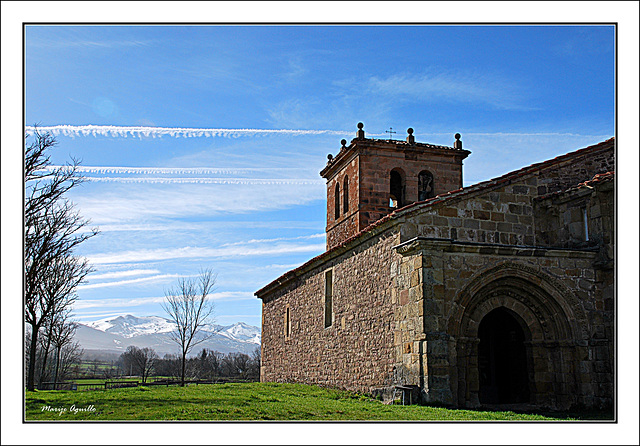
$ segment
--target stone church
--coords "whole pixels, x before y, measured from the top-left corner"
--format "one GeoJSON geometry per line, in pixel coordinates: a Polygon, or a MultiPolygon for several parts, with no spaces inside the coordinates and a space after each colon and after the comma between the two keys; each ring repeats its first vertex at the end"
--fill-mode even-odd
{"type": "Polygon", "coordinates": [[[329,155],[326,167],[320,173],[327,183],[327,252],[288,272],[255,293],[262,301],[262,381],[308,383],[372,394],[385,400],[405,398],[418,402],[468,408],[508,405],[557,409],[612,406],[614,396],[615,272],[615,138],[463,188],[462,161],[471,153],[463,148],[459,133],[451,147],[416,142],[411,128],[405,141],[367,138],[360,122],[356,136],[349,144],[344,140],[337,156],[329,155]]]}

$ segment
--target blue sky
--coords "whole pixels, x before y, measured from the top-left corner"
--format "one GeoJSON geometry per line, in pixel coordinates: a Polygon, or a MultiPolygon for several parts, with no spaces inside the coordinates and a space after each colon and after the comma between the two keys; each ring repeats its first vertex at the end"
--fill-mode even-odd
{"type": "Polygon", "coordinates": [[[85,322],[118,314],[163,315],[160,305],[165,291],[180,277],[196,275],[201,267],[217,270],[216,322],[224,325],[240,321],[260,326],[260,301],[252,295],[257,289],[324,250],[325,186],[319,175],[329,153],[337,153],[340,139],[354,137],[357,122],[364,121],[366,134],[383,136],[391,126],[402,139],[411,126],[418,141],[452,145],[454,132],[461,132],[464,147],[472,151],[464,166],[465,186],[614,136],[614,28],[610,26],[27,26],[26,31],[26,124],[45,127],[70,126],[56,132],[58,143],[51,160],[58,165],[73,157],[81,160],[88,182],[70,194],[80,212],[102,230],[100,235],[83,244],[78,253],[89,258],[96,270],[78,290],[75,317],[85,322]]]}
{"type": "MultiPolygon", "coordinates": [[[[101,234],[83,247],[83,254],[102,261],[88,285],[144,280],[79,290],[78,318],[91,321],[113,313],[162,314],[157,302],[174,278],[161,276],[196,274],[199,267],[215,267],[219,277],[218,323],[245,321],[259,326],[260,305],[251,293],[285,271],[322,251],[325,215],[324,186],[318,174],[329,152],[337,153],[340,139],[355,137],[356,123],[362,121],[369,136],[393,127],[399,139],[412,126],[418,141],[452,145],[454,133],[461,132],[465,148],[473,152],[463,166],[466,185],[608,138],[614,131],[612,30],[590,27],[333,27],[275,28],[270,27],[170,29],[166,27],[84,28],[41,28],[27,34],[25,124],[86,126],[137,126],[229,129],[207,137],[151,137],[116,137],[101,129],[96,136],[59,136],[54,162],[80,157],[92,178],[115,177],[86,183],[73,197],[82,212],[103,230],[101,234]],[[324,130],[335,132],[315,134],[238,132],[239,129],[324,130]],[[100,174],[103,167],[138,167],[132,174],[120,169],[100,174]],[[205,183],[177,183],[182,178],[206,179],[205,183]],[[198,252],[199,257],[178,257],[184,252],[198,252]],[[268,184],[256,180],[290,180],[268,184]]],[[[3,437],[18,443],[38,437],[63,445],[96,437],[96,426],[75,426],[78,436],[68,437],[68,429],[31,425],[26,433],[17,419],[23,395],[15,382],[21,379],[22,342],[15,336],[21,321],[20,280],[21,233],[22,185],[20,178],[22,145],[22,22],[193,22],[345,21],[364,22],[618,22],[618,166],[619,220],[624,230],[624,243],[620,245],[619,282],[622,297],[637,296],[638,60],[638,2],[251,2],[110,2],[2,2],[2,370],[3,386],[3,409],[3,437]]],[[[523,435],[524,426],[501,426],[506,438],[582,439],[587,443],[621,443],[637,437],[637,299],[622,298],[619,303],[619,372],[621,415],[616,431],[596,425],[564,426],[561,431],[542,429],[540,425],[523,435]]],[[[323,438],[343,442],[347,435],[374,444],[394,439],[387,426],[306,426],[303,433],[288,425],[286,433],[243,426],[243,438],[249,443],[283,442],[283,438],[323,438]]],[[[154,425],[147,431],[140,424],[103,432],[117,442],[131,442],[131,434],[147,439],[182,441],[185,433],[173,426],[154,425]]],[[[464,429],[453,435],[449,426],[430,426],[430,438],[476,440],[493,433],[464,429]]],[[[216,426],[216,438],[237,440],[237,426],[216,426]]],[[[189,426],[189,438],[212,438],[209,425],[189,426]]],[[[406,437],[424,438],[423,426],[403,427],[406,437]]]]}

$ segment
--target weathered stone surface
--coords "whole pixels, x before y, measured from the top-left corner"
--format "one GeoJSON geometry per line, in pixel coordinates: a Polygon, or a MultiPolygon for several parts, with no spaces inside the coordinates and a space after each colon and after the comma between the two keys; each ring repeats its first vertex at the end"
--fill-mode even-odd
{"type": "Polygon", "coordinates": [[[462,407],[477,407],[486,401],[481,345],[491,312],[499,310],[518,323],[523,337],[522,345],[529,403],[555,408],[567,408],[573,405],[602,406],[613,403],[614,306],[615,290],[613,271],[615,233],[613,181],[601,181],[584,188],[576,185],[614,168],[613,142],[587,148],[488,186],[400,210],[349,241],[365,225],[390,214],[388,172],[396,167],[404,170],[407,201],[416,201],[418,173],[432,155],[435,187],[457,188],[458,158],[440,158],[440,152],[406,157],[402,150],[395,154],[386,146],[377,151],[375,140],[367,140],[367,150],[345,161],[342,169],[328,170],[327,247],[336,247],[305,266],[286,274],[256,294],[263,300],[262,380],[311,383],[389,396],[397,385],[419,386],[422,400],[462,407]],[[335,184],[343,186],[348,175],[349,214],[334,220],[335,184]],[[325,327],[325,276],[330,269],[333,278],[332,325],[325,327]],[[289,307],[292,331],[287,337],[283,328],[285,309],[289,307]],[[386,205],[376,208],[368,205],[377,201],[386,205]]]}

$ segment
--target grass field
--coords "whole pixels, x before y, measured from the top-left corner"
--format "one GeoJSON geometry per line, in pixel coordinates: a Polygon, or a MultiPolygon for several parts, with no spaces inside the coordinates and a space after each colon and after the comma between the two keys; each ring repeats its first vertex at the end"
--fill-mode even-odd
{"type": "Polygon", "coordinates": [[[540,415],[522,414],[510,412],[488,412],[464,410],[452,410],[434,407],[386,405],[376,400],[351,393],[298,384],[256,383],[237,384],[221,384],[180,387],[145,387],[105,390],[77,391],[44,391],[26,392],[26,421],[47,420],[65,421],[94,420],[320,420],[513,420],[529,421],[554,419],[540,415]]]}

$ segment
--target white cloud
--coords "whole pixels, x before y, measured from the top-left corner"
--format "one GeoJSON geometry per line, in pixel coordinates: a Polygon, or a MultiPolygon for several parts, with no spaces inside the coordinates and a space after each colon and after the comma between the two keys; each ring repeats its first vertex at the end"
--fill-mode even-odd
{"type": "Polygon", "coordinates": [[[253,292],[239,291],[226,291],[224,292],[213,293],[208,296],[214,300],[231,300],[235,301],[244,300],[255,300],[256,298],[253,292]]]}
{"type": "MultiPolygon", "coordinates": [[[[171,167],[129,167],[107,166],[77,166],[76,171],[85,174],[129,174],[152,175],[183,175],[187,174],[206,175],[245,175],[257,173],[278,173],[294,171],[297,172],[305,172],[310,169],[295,167],[257,167],[239,168],[195,167],[191,168],[171,167]]],[[[67,168],[67,166],[62,166],[52,165],[46,169],[52,171],[61,168],[67,168]]]]}
{"type": "Polygon", "coordinates": [[[162,303],[165,299],[164,295],[160,297],[130,298],[102,299],[93,299],[91,300],[79,299],[74,302],[74,310],[82,310],[90,308],[121,308],[140,306],[149,304],[162,303]]]}
{"type": "Polygon", "coordinates": [[[267,180],[262,182],[243,181],[212,184],[141,183],[114,183],[86,185],[71,197],[81,211],[83,215],[97,225],[119,223],[148,223],[159,218],[170,218],[209,217],[218,214],[240,213],[284,209],[325,198],[325,187],[321,181],[305,180],[293,184],[278,180],[267,180]]]}
{"type": "Polygon", "coordinates": [[[524,104],[527,94],[525,90],[511,80],[496,75],[468,74],[452,72],[430,70],[421,74],[395,74],[384,78],[376,76],[369,78],[366,87],[370,93],[423,101],[439,98],[461,102],[482,102],[503,109],[531,109],[524,104]]]}
{"type": "Polygon", "coordinates": [[[127,277],[154,274],[158,274],[160,271],[153,269],[136,269],[132,270],[122,271],[108,273],[98,274],[92,274],[87,277],[91,280],[106,279],[113,279],[127,277]]]}
{"type": "Polygon", "coordinates": [[[317,252],[323,252],[325,248],[325,243],[300,245],[288,243],[280,243],[280,244],[261,246],[257,247],[229,246],[217,248],[211,248],[193,247],[148,249],[110,253],[88,255],[90,262],[97,265],[136,262],[145,262],[175,259],[196,258],[228,258],[252,256],[279,255],[298,253],[317,252]]]}
{"type": "MultiPolygon", "coordinates": [[[[132,126],[88,125],[78,126],[65,124],[50,126],[38,126],[38,132],[49,132],[56,136],[60,135],[69,137],[84,136],[123,137],[149,137],[153,138],[167,136],[174,138],[212,137],[235,138],[243,136],[252,137],[270,135],[291,135],[296,136],[319,135],[343,135],[345,131],[322,130],[278,129],[239,129],[205,128],[158,127],[132,126]]],[[[30,135],[35,131],[35,127],[27,125],[26,130],[30,135]]]]}
{"type": "Polygon", "coordinates": [[[179,231],[198,231],[202,232],[218,228],[227,229],[231,226],[236,229],[244,229],[248,230],[257,229],[291,229],[316,230],[322,226],[322,222],[288,221],[236,221],[230,222],[222,220],[207,220],[195,222],[183,222],[163,221],[143,224],[129,223],[118,224],[118,223],[100,225],[99,229],[101,234],[112,232],[156,232],[179,231]]]}
{"type": "Polygon", "coordinates": [[[210,184],[231,185],[235,184],[246,185],[322,185],[326,182],[322,180],[300,179],[262,179],[240,178],[173,178],[151,177],[86,177],[86,180],[93,182],[141,183],[170,184],[210,184]]]}
{"type": "Polygon", "coordinates": [[[305,236],[293,237],[285,237],[266,239],[254,239],[232,243],[227,243],[222,246],[237,246],[250,244],[263,243],[269,243],[277,241],[294,240],[302,240],[319,238],[323,238],[327,235],[324,233],[314,234],[305,236]]]}
{"type": "MultiPolygon", "coordinates": [[[[74,310],[84,310],[92,308],[126,308],[152,304],[164,303],[166,296],[157,296],[155,297],[128,298],[84,299],[77,299],[74,305],[74,310]]],[[[252,292],[236,291],[227,291],[225,292],[212,293],[207,296],[215,301],[228,300],[236,301],[243,300],[254,300],[256,298],[252,292]]],[[[96,312],[86,312],[82,311],[82,315],[96,314],[96,312]]],[[[123,314],[121,312],[117,314],[123,314]]]]}
{"type": "Polygon", "coordinates": [[[149,277],[145,277],[141,278],[124,280],[112,282],[91,283],[83,285],[77,286],[78,291],[82,290],[98,288],[113,287],[136,284],[154,282],[159,282],[183,276],[176,274],[165,274],[161,275],[157,275],[149,277]]]}

